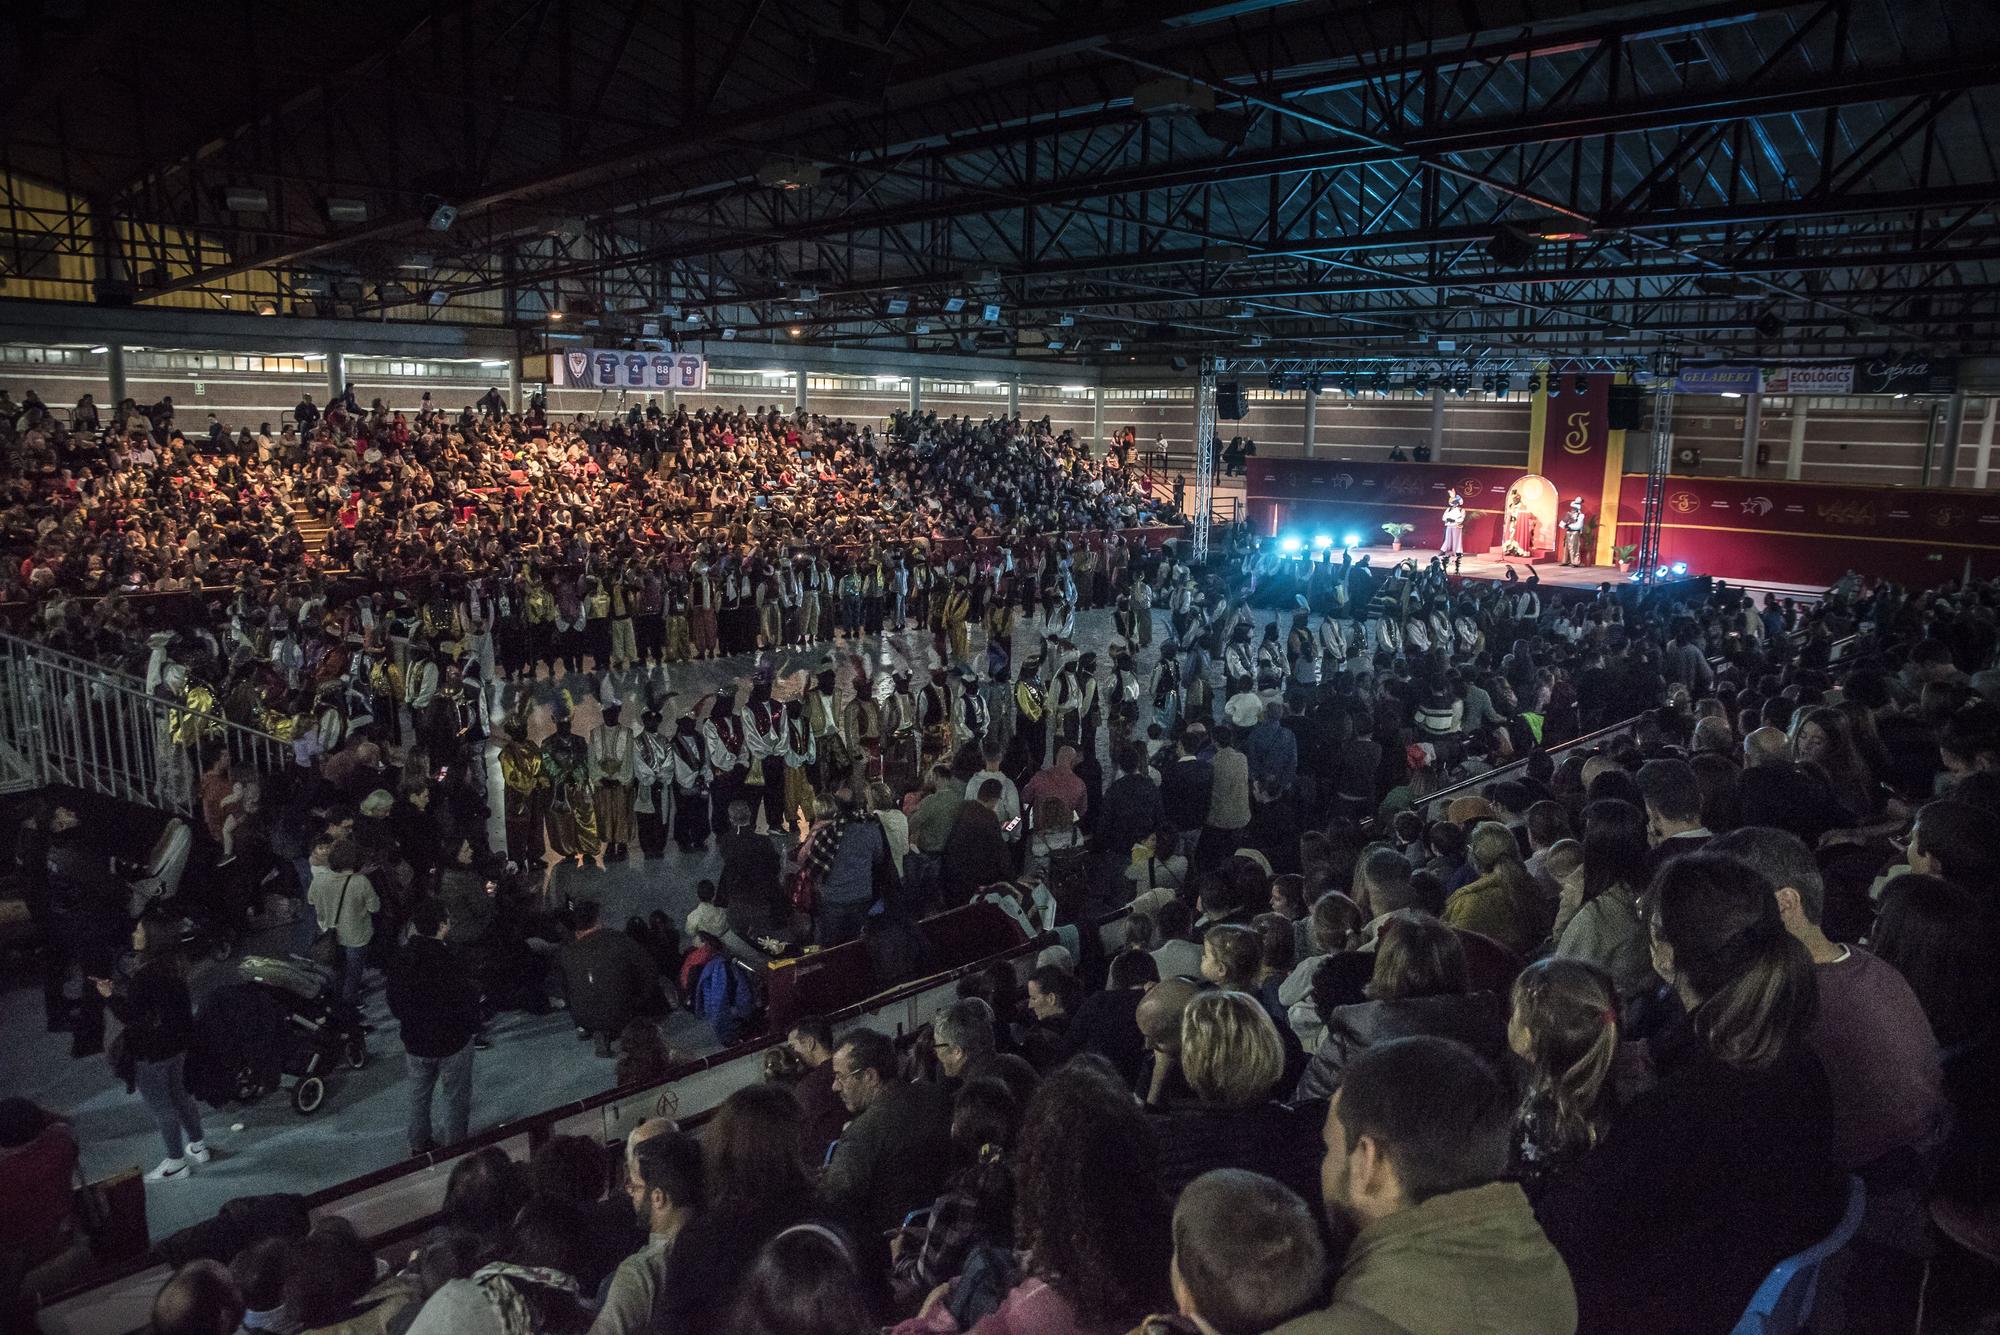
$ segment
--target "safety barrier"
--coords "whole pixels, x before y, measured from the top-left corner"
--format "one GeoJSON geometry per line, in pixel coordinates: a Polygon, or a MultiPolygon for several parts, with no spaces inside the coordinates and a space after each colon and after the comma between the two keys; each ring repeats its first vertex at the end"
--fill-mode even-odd
{"type": "Polygon", "coordinates": [[[291,744],[275,736],[146,692],[142,680],[118,670],[11,636],[0,635],[0,760],[4,760],[6,786],[15,791],[44,786],[69,786],[189,817],[195,814],[200,769],[222,747],[233,759],[265,774],[291,762],[291,744]]]}
{"type": "MultiPolygon", "coordinates": [[[[308,1196],[307,1206],[315,1218],[344,1217],[379,1252],[401,1245],[428,1228],[441,1209],[450,1174],[459,1160],[493,1145],[522,1160],[553,1136],[578,1135],[609,1145],[622,1140],[641,1121],[656,1114],[674,1117],[684,1128],[700,1123],[738,1088],[762,1081],[764,1052],[786,1041],[780,1032],[676,1066],[664,1083],[612,1091],[493,1127],[460,1144],[387,1167],[308,1196]]],[[[165,1263],[151,1255],[106,1274],[99,1274],[37,1312],[37,1329],[47,1335],[128,1335],[146,1328],[153,1298],[170,1273],[165,1263]]],[[[900,1035],[916,1031],[955,998],[956,981],[997,961],[1030,958],[1055,938],[1049,934],[944,973],[909,982],[830,1017],[838,1030],[863,1024],[900,1035]]]]}

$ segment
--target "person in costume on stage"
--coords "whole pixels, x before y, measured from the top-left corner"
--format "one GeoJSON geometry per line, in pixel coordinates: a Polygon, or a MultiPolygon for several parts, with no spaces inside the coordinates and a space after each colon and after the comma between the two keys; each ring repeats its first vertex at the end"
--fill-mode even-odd
{"type": "Polygon", "coordinates": [[[607,861],[624,860],[629,854],[629,846],[635,836],[635,743],[631,729],[621,723],[622,705],[615,703],[603,707],[603,722],[589,735],[588,752],[598,829],[603,842],[607,861]]]}
{"type": "Polygon", "coordinates": [[[709,788],[711,774],[707,749],[694,716],[691,712],[678,717],[670,745],[669,770],[673,796],[673,833],[675,842],[683,852],[695,852],[706,848],[710,832],[711,816],[709,788]]]}
{"type": "Polygon", "coordinates": [[[547,792],[541,750],[527,738],[528,714],[525,703],[507,724],[498,757],[503,783],[504,814],[508,859],[521,866],[540,862],[545,849],[542,827],[547,792]]]}
{"type": "Polygon", "coordinates": [[[1582,559],[1582,547],[1583,533],[1587,520],[1583,509],[1584,501],[1582,496],[1573,498],[1561,521],[1563,548],[1562,567],[1577,567],[1586,564],[1582,559]]]}
{"type": "Polygon", "coordinates": [[[1463,530],[1466,518],[1466,513],[1462,496],[1454,489],[1449,494],[1447,506],[1442,514],[1443,537],[1440,549],[1440,557],[1451,560],[1454,573],[1462,568],[1463,550],[1463,530]]]}
{"type": "Polygon", "coordinates": [[[588,742],[574,732],[574,716],[564,711],[557,721],[557,731],[542,744],[543,777],[549,793],[545,814],[548,847],[560,857],[574,859],[579,868],[599,854],[601,848],[588,742]]]}
{"type": "Polygon", "coordinates": [[[655,858],[663,855],[667,839],[668,793],[671,781],[671,740],[661,729],[662,715],[658,709],[648,708],[642,713],[642,726],[634,740],[633,766],[635,782],[634,810],[640,847],[644,858],[655,858]]]}

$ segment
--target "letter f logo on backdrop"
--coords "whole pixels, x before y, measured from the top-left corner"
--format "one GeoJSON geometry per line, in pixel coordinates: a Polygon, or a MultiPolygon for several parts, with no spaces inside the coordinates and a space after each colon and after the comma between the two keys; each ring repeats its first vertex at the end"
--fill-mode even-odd
{"type": "Polygon", "coordinates": [[[1590,450],[1590,412],[1586,410],[1572,413],[1568,416],[1569,429],[1563,437],[1562,444],[1565,451],[1574,454],[1584,454],[1590,450]]]}

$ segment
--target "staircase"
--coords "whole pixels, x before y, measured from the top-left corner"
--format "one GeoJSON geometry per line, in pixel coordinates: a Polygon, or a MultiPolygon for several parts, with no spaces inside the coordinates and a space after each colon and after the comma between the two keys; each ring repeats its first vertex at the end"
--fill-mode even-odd
{"type": "Polygon", "coordinates": [[[327,536],[333,527],[330,522],[302,511],[294,516],[294,525],[304,540],[307,553],[316,556],[324,552],[327,536]]]}

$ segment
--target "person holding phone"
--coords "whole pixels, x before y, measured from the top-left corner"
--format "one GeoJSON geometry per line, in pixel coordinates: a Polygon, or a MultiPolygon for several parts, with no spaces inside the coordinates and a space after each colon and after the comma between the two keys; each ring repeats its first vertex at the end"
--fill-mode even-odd
{"type": "Polygon", "coordinates": [[[178,950],[177,934],[170,915],[156,906],[147,909],[131,932],[131,945],[138,962],[122,988],[109,978],[92,978],[94,991],[125,1026],[122,1041],[135,1087],[156,1121],[167,1157],[144,1177],[147,1183],[186,1179],[196,1165],[211,1161],[198,1109],[187,1091],[184,1079],[185,1061],[194,1038],[194,1021],[185,964],[178,950]]]}

